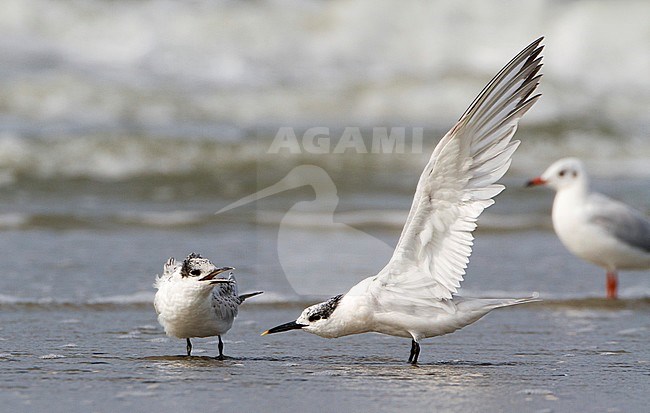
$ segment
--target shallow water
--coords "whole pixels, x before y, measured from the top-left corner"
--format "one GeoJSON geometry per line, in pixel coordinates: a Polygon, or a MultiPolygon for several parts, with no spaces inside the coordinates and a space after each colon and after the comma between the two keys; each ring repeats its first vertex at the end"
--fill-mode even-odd
{"type": "Polygon", "coordinates": [[[25,412],[202,411],[549,411],[645,412],[650,402],[650,274],[646,271],[621,273],[619,302],[603,301],[605,272],[568,254],[550,227],[551,191],[522,187],[559,156],[581,156],[592,176],[593,187],[647,212],[650,205],[648,117],[650,102],[647,18],[650,2],[539,1],[532,5],[445,2],[376,4],[370,1],[276,2],[194,1],[191,6],[165,0],[58,2],[6,0],[0,17],[0,88],[0,252],[0,410],[25,412]],[[417,179],[434,145],[494,73],[519,49],[541,34],[547,35],[541,100],[526,116],[515,138],[522,140],[495,204],[480,217],[473,254],[461,293],[468,296],[527,296],[538,290],[544,303],[500,310],[454,334],[424,341],[419,367],[407,366],[408,340],[372,334],[327,340],[299,332],[259,337],[264,329],[294,319],[304,306],[343,291],[384,266],[405,220],[417,179]],[[235,266],[241,292],[265,290],[246,305],[225,340],[227,360],[217,362],[214,339],[194,340],[194,357],[184,357],[185,342],[165,337],[152,308],[154,278],[170,255],[180,259],[196,250],[220,264],[235,266]],[[298,153],[270,151],[281,126],[291,128],[299,138],[311,127],[328,127],[327,144],[334,148],[347,128],[358,128],[364,148],[372,148],[374,127],[405,129],[406,150],[315,154],[300,146],[298,153]],[[323,173],[316,180],[293,176],[293,189],[217,216],[214,212],[277,181],[306,164],[323,173]],[[422,129],[422,150],[413,150],[416,130],[422,129]]]}
{"type": "Polygon", "coordinates": [[[646,301],[611,306],[598,299],[588,303],[538,304],[494,312],[471,326],[453,334],[424,341],[418,367],[406,364],[410,344],[407,340],[371,334],[328,340],[300,332],[259,337],[261,330],[294,318],[300,310],[298,306],[246,305],[232,330],[225,337],[226,361],[215,360],[216,340],[194,339],[194,356],[184,357],[185,341],[166,338],[157,325],[151,307],[139,305],[123,308],[4,308],[0,316],[2,342],[0,400],[7,411],[112,411],[124,409],[139,411],[217,410],[224,411],[339,411],[343,410],[392,411],[399,409],[414,411],[560,411],[628,412],[645,411],[649,400],[650,352],[648,348],[650,303],[646,301]]]}
{"type": "MultiPolygon", "coordinates": [[[[76,201],[83,205],[83,192],[53,198],[68,200],[54,207],[75,218],[74,223],[46,211],[49,220],[3,229],[0,244],[6,258],[0,283],[0,402],[10,411],[100,412],[126,408],[138,411],[218,410],[223,411],[334,411],[349,410],[392,411],[403,408],[413,411],[645,411],[649,394],[650,282],[647,272],[624,272],[621,276],[621,301],[604,301],[604,271],[570,256],[549,228],[550,193],[522,190],[523,175],[506,178],[507,189],[480,220],[473,253],[461,293],[468,296],[526,296],[538,290],[545,302],[496,311],[453,335],[424,340],[420,367],[407,366],[409,340],[371,334],[328,340],[298,332],[259,337],[260,331],[296,318],[302,308],[318,300],[309,296],[324,292],[323,284],[337,294],[346,291],[356,280],[378,272],[386,260],[361,245],[356,250],[340,251],[341,245],[357,239],[358,233],[332,230],[327,224],[299,212],[297,221],[283,222],[290,205],[310,198],[309,192],[297,191],[232,212],[227,219],[211,213],[226,203],[216,197],[162,202],[123,200],[107,191],[83,208],[75,208],[76,201]],[[217,362],[215,339],[194,339],[194,358],[184,357],[185,341],[167,338],[158,324],[152,306],[154,278],[169,255],[181,258],[190,251],[200,252],[222,264],[235,266],[241,292],[265,290],[242,309],[233,329],[225,337],[225,353],[231,358],[217,362]],[[187,211],[197,222],[168,222],[164,210],[187,211]],[[280,229],[290,239],[299,239],[309,259],[280,242],[280,229]],[[141,217],[125,223],[113,218],[136,204],[141,217]],[[307,295],[296,294],[295,285],[310,286],[307,295]],[[287,258],[298,273],[284,274],[287,258]],[[300,223],[303,216],[310,218],[309,226],[300,223]]],[[[342,191],[334,220],[345,222],[390,245],[397,239],[410,195],[370,193],[362,196],[342,191]],[[359,222],[360,216],[373,216],[369,222],[359,222]]],[[[623,187],[606,180],[596,183],[605,189],[614,188],[624,196],[648,196],[634,191],[639,185],[632,179],[623,187]]]]}

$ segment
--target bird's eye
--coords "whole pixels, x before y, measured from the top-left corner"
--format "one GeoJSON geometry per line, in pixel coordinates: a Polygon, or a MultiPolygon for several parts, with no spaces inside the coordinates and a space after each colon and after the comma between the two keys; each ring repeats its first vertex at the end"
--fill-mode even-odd
{"type": "Polygon", "coordinates": [[[313,315],[309,317],[309,321],[316,321],[321,319],[321,316],[319,315],[313,315]]]}
{"type": "Polygon", "coordinates": [[[566,174],[566,170],[561,170],[558,175],[561,177],[562,177],[566,174]]]}
{"type": "Polygon", "coordinates": [[[199,276],[201,273],[201,271],[197,269],[190,271],[190,274],[194,276],[199,276]]]}

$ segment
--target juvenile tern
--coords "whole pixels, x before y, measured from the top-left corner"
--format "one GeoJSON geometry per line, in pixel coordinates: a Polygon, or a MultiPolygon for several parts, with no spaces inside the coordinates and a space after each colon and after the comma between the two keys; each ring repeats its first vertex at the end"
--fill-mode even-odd
{"type": "Polygon", "coordinates": [[[191,355],[192,346],[190,338],[201,337],[218,336],[219,359],[223,360],[223,344],[221,336],[229,331],[238,312],[239,305],[248,298],[263,293],[259,292],[238,295],[237,283],[233,274],[229,273],[228,278],[216,278],[222,273],[232,271],[233,267],[217,267],[209,260],[193,252],[180,264],[172,257],[164,264],[162,276],[156,278],[154,286],[157,290],[154,300],[154,306],[158,315],[158,321],[163,327],[167,335],[178,338],[185,338],[187,345],[187,356],[191,355]]]}
{"type": "Polygon", "coordinates": [[[456,295],[469,260],[476,221],[483,210],[494,203],[493,198],[505,188],[495,183],[507,170],[519,141],[511,141],[521,118],[541,96],[532,96],[540,80],[542,41],[540,37],[516,56],[492,79],[448,133],[438,143],[418,182],[410,212],[390,262],[379,273],[360,282],[347,292],[305,309],[296,320],[267,330],[261,335],[299,329],[328,338],[371,332],[375,332],[412,339],[409,362],[417,364],[422,339],[450,333],[476,321],[495,308],[536,301],[537,297],[499,299],[465,298],[456,295]]]}
{"type": "Polygon", "coordinates": [[[542,175],[529,181],[527,186],[545,185],[556,191],[552,211],[552,219],[554,230],[567,249],[576,256],[604,268],[606,272],[606,290],[608,298],[616,299],[618,281],[617,270],[622,269],[650,269],[650,221],[639,212],[624,204],[600,194],[589,191],[589,180],[583,163],[578,158],[563,158],[550,165],[542,175]]]}

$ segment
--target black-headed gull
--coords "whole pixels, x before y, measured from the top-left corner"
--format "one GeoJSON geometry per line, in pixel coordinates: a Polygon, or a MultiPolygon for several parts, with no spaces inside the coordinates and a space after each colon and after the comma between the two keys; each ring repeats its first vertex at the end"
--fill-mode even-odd
{"type": "Polygon", "coordinates": [[[218,336],[219,360],[223,359],[223,344],[221,336],[229,331],[238,312],[239,305],[246,299],[262,293],[260,292],[238,295],[237,283],[231,272],[227,278],[216,278],[222,273],[232,271],[232,267],[217,267],[209,260],[198,254],[192,253],[181,263],[177,263],[174,258],[170,258],[163,267],[163,275],[155,279],[154,287],[158,290],[154,299],[154,306],[158,315],[158,320],[168,335],[178,338],[186,338],[187,356],[191,356],[192,346],[190,338],[218,336]]]}
{"type": "Polygon", "coordinates": [[[618,270],[626,269],[650,269],[650,221],[639,212],[622,203],[600,194],[590,192],[588,177],[582,162],[576,158],[563,158],[550,165],[543,174],[529,181],[527,186],[546,185],[556,190],[552,211],[552,221],[555,232],[568,250],[579,257],[606,269],[607,274],[606,289],[608,298],[617,298],[618,270]]]}
{"type": "Polygon", "coordinates": [[[305,309],[296,320],[267,330],[262,335],[297,329],[301,329],[327,338],[370,332],[375,332],[412,339],[409,362],[417,364],[421,339],[450,333],[476,321],[493,309],[535,301],[537,296],[525,298],[488,299],[466,298],[454,295],[458,291],[470,256],[477,219],[484,209],[494,203],[493,198],[505,188],[495,183],[507,170],[519,142],[511,141],[520,119],[538,99],[540,95],[532,96],[540,80],[542,37],[528,46],[514,58],[493,78],[452,128],[437,145],[419,180],[410,212],[391,260],[379,273],[360,282],[346,293],[305,309]]]}

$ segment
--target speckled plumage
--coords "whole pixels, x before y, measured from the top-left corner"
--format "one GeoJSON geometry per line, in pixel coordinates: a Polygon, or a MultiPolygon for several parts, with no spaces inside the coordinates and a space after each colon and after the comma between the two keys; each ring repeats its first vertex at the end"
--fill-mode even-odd
{"type": "Polygon", "coordinates": [[[343,296],[343,293],[333,297],[322,303],[316,305],[309,308],[309,313],[308,311],[307,317],[309,321],[316,321],[322,319],[327,319],[334,312],[343,296]]]}
{"type": "Polygon", "coordinates": [[[188,356],[192,353],[189,338],[219,336],[221,350],[221,336],[230,330],[237,315],[239,306],[246,298],[262,293],[258,292],[239,296],[236,279],[233,274],[229,273],[228,278],[216,278],[216,275],[234,269],[230,267],[217,268],[210,260],[204,258],[197,254],[192,253],[181,263],[177,263],[172,257],[164,264],[162,276],[157,278],[154,284],[157,291],[154,301],[154,306],[158,315],[158,320],[168,335],[174,337],[187,339],[188,356]]]}

